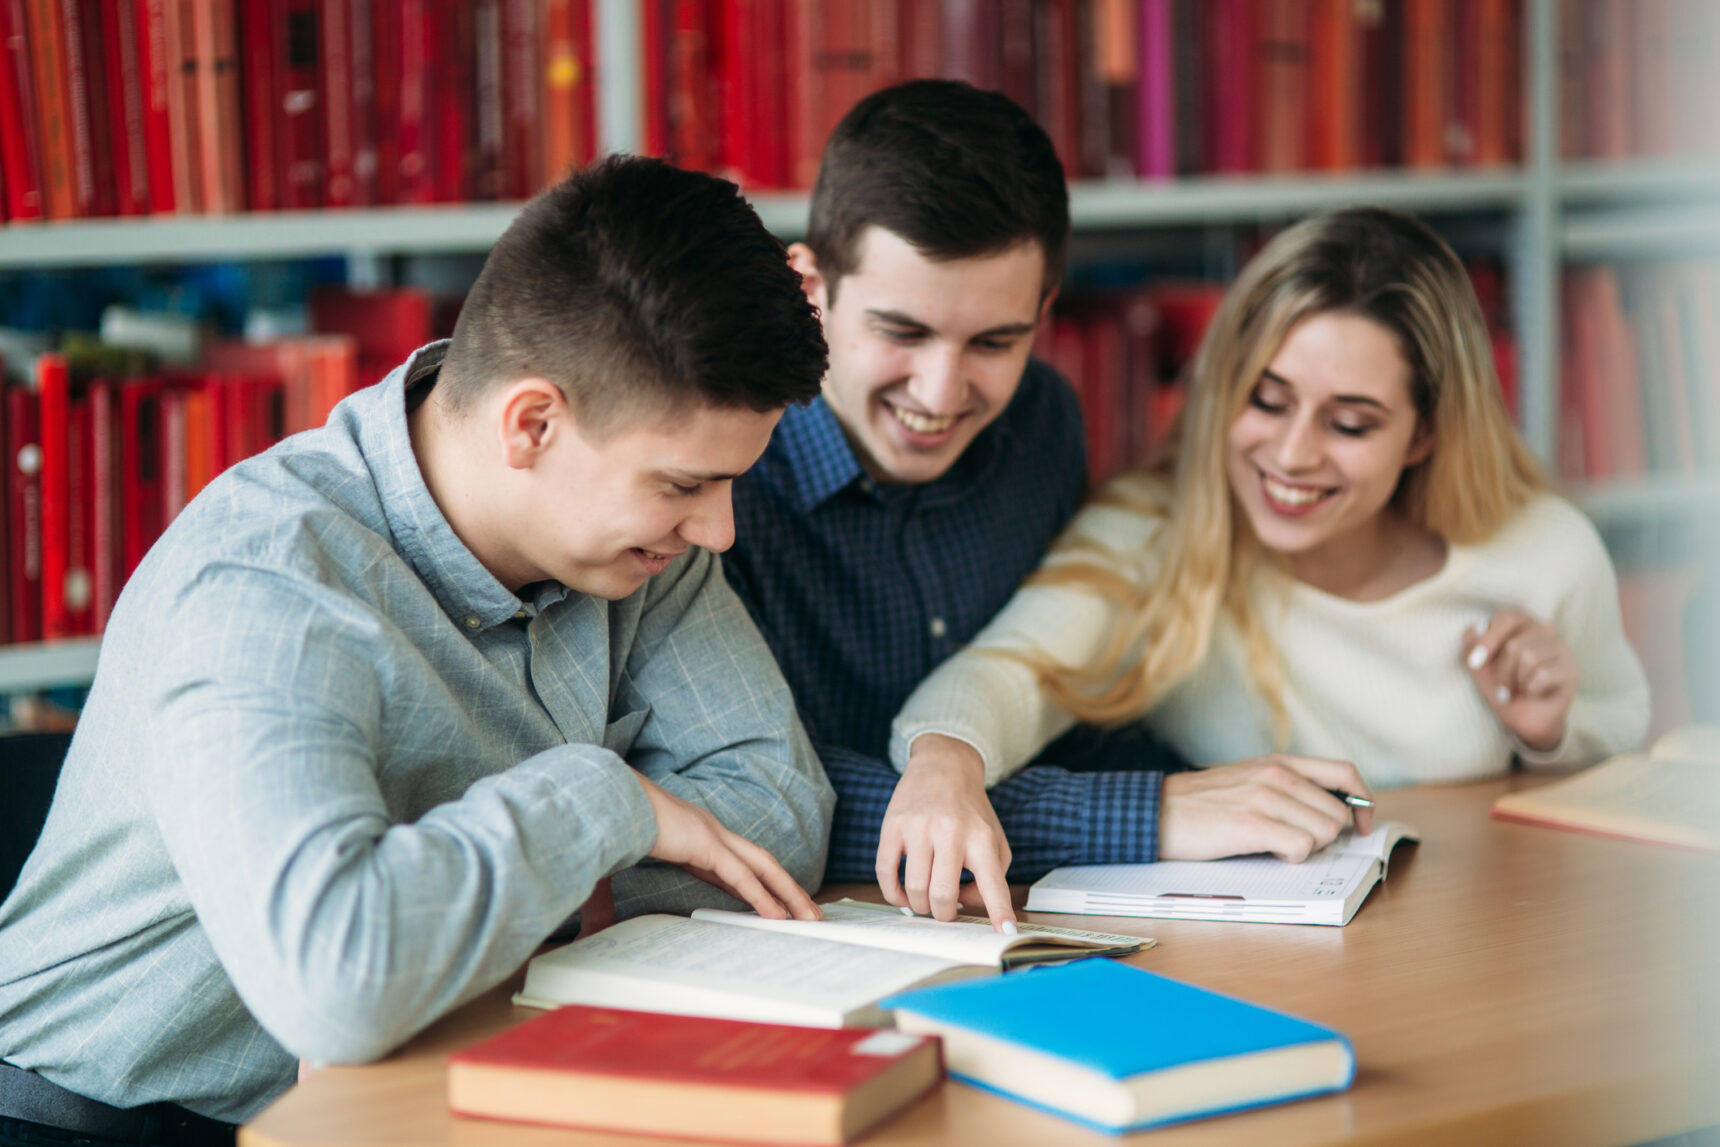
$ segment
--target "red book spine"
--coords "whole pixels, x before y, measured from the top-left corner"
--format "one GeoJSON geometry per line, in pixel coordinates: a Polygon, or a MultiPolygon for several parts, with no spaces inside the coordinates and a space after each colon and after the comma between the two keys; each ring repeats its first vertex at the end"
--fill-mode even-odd
{"type": "Polygon", "coordinates": [[[50,219],[68,219],[77,217],[77,205],[74,142],[64,64],[64,28],[57,16],[56,0],[26,0],[28,31],[26,37],[31,59],[31,74],[36,86],[34,101],[38,116],[37,132],[45,193],[45,216],[50,219]]]}
{"type": "Polygon", "coordinates": [[[7,537],[10,638],[17,643],[40,640],[42,630],[42,513],[41,452],[39,436],[39,399],[37,394],[21,386],[4,388],[7,407],[5,473],[8,498],[7,537]]]}
{"type": "Polygon", "coordinates": [[[352,155],[353,202],[357,205],[371,205],[377,202],[377,178],[378,168],[375,105],[376,101],[374,21],[372,15],[372,0],[348,0],[348,46],[351,69],[349,108],[349,127],[352,155]]]}
{"type": "Polygon", "coordinates": [[[503,0],[503,92],[505,196],[516,199],[529,198],[541,185],[543,162],[541,140],[543,110],[541,100],[543,72],[541,54],[542,37],[537,0],[503,0]]]}
{"type": "Polygon", "coordinates": [[[324,139],[325,183],[323,202],[325,207],[347,207],[354,203],[353,152],[351,122],[351,92],[350,15],[347,0],[320,0],[320,21],[321,41],[319,57],[324,139]]]}
{"type": "Polygon", "coordinates": [[[91,0],[60,0],[58,12],[62,27],[68,113],[67,123],[71,130],[75,203],[79,217],[108,216],[114,214],[111,163],[108,147],[107,110],[100,82],[99,22],[88,19],[95,14],[91,0]],[[94,141],[103,140],[99,152],[94,141]]]}
{"type": "Polygon", "coordinates": [[[898,46],[898,74],[903,80],[939,76],[939,62],[942,55],[941,28],[942,16],[940,0],[897,0],[897,15],[900,38],[898,46]]]}
{"type": "Polygon", "coordinates": [[[1257,81],[1255,53],[1255,12],[1247,0],[1210,0],[1206,7],[1205,54],[1210,143],[1206,151],[1213,173],[1244,173],[1253,168],[1256,130],[1254,92],[1257,81]]]}
{"type": "Polygon", "coordinates": [[[246,134],[245,143],[246,197],[248,209],[254,211],[272,211],[279,207],[280,192],[279,151],[276,136],[277,107],[275,66],[280,53],[276,25],[267,2],[244,2],[239,5],[242,67],[241,83],[246,134]]]}
{"type": "Polygon", "coordinates": [[[589,0],[543,0],[544,57],[543,72],[543,175],[545,184],[559,181],[572,169],[584,166],[594,155],[590,46],[591,36],[589,0]]]}
{"type": "Polygon", "coordinates": [[[640,30],[642,58],[640,73],[640,105],[643,110],[643,150],[646,155],[662,157],[669,155],[669,106],[670,94],[667,82],[669,62],[669,9],[673,0],[640,0],[642,12],[640,30]]]}
{"type": "Polygon", "coordinates": [[[1309,112],[1312,18],[1308,0],[1269,0],[1260,13],[1256,62],[1259,102],[1257,111],[1259,168],[1270,173],[1306,170],[1311,130],[1309,112]]]}
{"type": "Polygon", "coordinates": [[[243,209],[244,174],[242,170],[241,103],[234,0],[197,0],[193,32],[200,64],[197,79],[196,118],[201,144],[201,170],[204,210],[211,213],[229,213],[243,209]]]}
{"type": "Polygon", "coordinates": [[[161,384],[156,380],[140,380],[126,383],[120,390],[119,432],[121,491],[122,580],[130,577],[162,530],[162,483],[160,417],[161,384]]]}
{"type": "MultiPolygon", "coordinates": [[[[398,202],[399,164],[399,7],[391,1],[372,5],[373,82],[375,91],[373,113],[376,136],[377,178],[376,201],[384,205],[398,202]]],[[[439,7],[446,6],[450,0],[439,0],[439,7]]]]}
{"type": "Polygon", "coordinates": [[[164,531],[185,506],[188,486],[187,463],[188,448],[186,390],[181,383],[166,386],[161,394],[157,427],[159,435],[158,455],[161,462],[161,526],[164,531]]]}
{"type": "Polygon", "coordinates": [[[168,0],[166,8],[166,41],[168,69],[168,96],[175,199],[180,213],[198,213],[205,209],[202,175],[203,167],[201,123],[198,112],[198,78],[202,66],[197,54],[195,32],[195,0],[168,0]]]}
{"type": "Polygon", "coordinates": [[[137,14],[133,0],[100,0],[111,140],[117,213],[125,217],[146,214],[150,208],[144,121],[144,79],[140,72],[137,14]]]}
{"type": "Polygon", "coordinates": [[[42,636],[48,640],[74,635],[66,597],[71,509],[70,440],[71,418],[70,375],[66,359],[58,354],[43,354],[37,363],[37,390],[40,400],[39,438],[41,455],[42,636]]]}
{"type": "Polygon", "coordinates": [[[278,67],[276,71],[278,118],[276,122],[279,170],[281,178],[280,205],[287,210],[321,207],[324,181],[321,100],[318,63],[321,41],[316,0],[271,0],[275,16],[278,67]]]}
{"type": "Polygon", "coordinates": [[[151,212],[159,214],[172,214],[177,206],[174,172],[169,85],[166,0],[136,0],[134,10],[137,29],[138,66],[142,96],[143,138],[151,212]]]}
{"type": "Polygon", "coordinates": [[[1445,131],[1449,107],[1448,14],[1445,0],[1405,0],[1403,29],[1404,91],[1403,125],[1404,163],[1411,168],[1435,168],[1446,163],[1445,131]]]}
{"type": "Polygon", "coordinates": [[[23,0],[0,0],[0,170],[4,170],[7,213],[12,223],[43,218],[44,202],[40,157],[36,137],[38,122],[29,52],[25,35],[25,13],[23,0]]]}
{"type": "Polygon", "coordinates": [[[71,404],[67,432],[67,492],[66,565],[62,597],[68,635],[83,636],[94,632],[92,557],[93,493],[91,485],[93,461],[92,411],[87,394],[71,404]]]}
{"type": "Polygon", "coordinates": [[[1078,28],[1075,0],[1047,0],[1037,11],[1039,57],[1038,116],[1053,144],[1068,178],[1073,179],[1080,175],[1080,119],[1081,87],[1078,28]]]}
{"type": "Polygon", "coordinates": [[[91,384],[87,400],[90,413],[89,518],[90,526],[89,550],[92,596],[92,633],[104,631],[118,594],[123,573],[117,392],[119,384],[107,379],[91,384]]]}
{"type": "Polygon", "coordinates": [[[436,0],[430,11],[430,46],[428,50],[433,76],[432,92],[433,154],[435,197],[439,202],[464,202],[473,199],[473,165],[475,154],[476,59],[473,42],[475,26],[473,10],[462,0],[436,0]]]}
{"type": "Polygon", "coordinates": [[[481,200],[494,200],[502,197],[508,187],[504,155],[506,128],[501,74],[503,57],[502,0],[477,0],[474,11],[475,77],[475,116],[476,162],[474,176],[474,197],[481,200]]]}
{"type": "MultiPolygon", "coordinates": [[[[431,46],[443,50],[433,39],[442,19],[438,12],[450,5],[424,0],[403,0],[393,64],[400,87],[395,109],[399,118],[399,156],[396,163],[396,203],[433,203],[452,190],[470,186],[470,175],[462,175],[455,187],[449,186],[442,164],[447,157],[463,163],[466,150],[452,151],[452,156],[444,156],[445,136],[439,137],[439,130],[458,131],[458,109],[449,107],[452,95],[432,86],[437,72],[431,46]]],[[[449,193],[449,202],[469,197],[449,193]]],[[[459,52],[450,45],[446,52],[459,52]]]]}

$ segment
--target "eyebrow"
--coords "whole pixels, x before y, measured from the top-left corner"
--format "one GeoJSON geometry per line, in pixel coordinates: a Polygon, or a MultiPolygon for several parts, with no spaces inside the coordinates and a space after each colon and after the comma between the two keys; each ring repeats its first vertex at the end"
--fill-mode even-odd
{"type": "MultiPolygon", "coordinates": [[[[1386,414],[1392,413],[1391,409],[1385,404],[1369,396],[1363,395],[1335,395],[1333,400],[1344,404],[1370,406],[1386,414]]],[[[1261,372],[1263,377],[1293,390],[1297,389],[1293,383],[1268,369],[1261,372]]]]}
{"type": "Polygon", "coordinates": [[[740,477],[742,473],[707,473],[679,470],[661,470],[656,472],[657,477],[677,482],[716,482],[733,480],[740,477]]]}
{"type": "MultiPolygon", "coordinates": [[[[890,324],[915,328],[928,331],[932,329],[925,323],[901,312],[891,310],[869,309],[865,313],[874,318],[890,324]]],[[[979,338],[988,337],[1015,336],[1031,333],[1037,329],[1037,323],[1030,321],[1002,325],[982,331],[972,337],[979,338]]]]}

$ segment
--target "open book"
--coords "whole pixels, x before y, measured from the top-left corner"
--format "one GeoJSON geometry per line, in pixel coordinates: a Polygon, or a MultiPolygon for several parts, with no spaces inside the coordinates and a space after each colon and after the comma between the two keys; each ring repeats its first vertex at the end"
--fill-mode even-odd
{"type": "Polygon", "coordinates": [[[1401,840],[1419,840],[1419,832],[1401,822],[1384,822],[1364,836],[1348,831],[1300,864],[1256,856],[1210,861],[1164,861],[1159,863],[1062,867],[1051,872],[1031,887],[1026,908],[1042,912],[1272,923],[1347,924],[1374,885],[1384,878],[1392,848],[1401,840]]]}
{"type": "Polygon", "coordinates": [[[823,905],[824,921],[767,920],[752,914],[701,909],[688,918],[664,915],[640,916],[533,958],[517,1002],[531,1007],[579,1004],[819,1027],[889,1026],[888,1016],[875,1005],[884,996],[913,987],[991,973],[1019,963],[1133,952],[1153,940],[1022,923],[1017,937],[994,933],[988,922],[967,916],[951,923],[905,916],[894,907],[845,900],[823,905]]]}
{"type": "Polygon", "coordinates": [[[1647,753],[1620,754],[1566,779],[1498,798],[1491,809],[1494,817],[1581,830],[1630,839],[1720,852],[1720,728],[1689,726],[1664,734],[1647,753]]]}

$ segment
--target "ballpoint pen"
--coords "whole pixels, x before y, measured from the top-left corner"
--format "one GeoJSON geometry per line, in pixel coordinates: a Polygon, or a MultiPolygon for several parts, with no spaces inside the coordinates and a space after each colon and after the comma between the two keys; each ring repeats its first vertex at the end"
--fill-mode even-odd
{"type": "Polygon", "coordinates": [[[1375,803],[1371,799],[1336,789],[1329,788],[1324,790],[1336,798],[1351,806],[1359,808],[1373,808],[1375,803]]]}

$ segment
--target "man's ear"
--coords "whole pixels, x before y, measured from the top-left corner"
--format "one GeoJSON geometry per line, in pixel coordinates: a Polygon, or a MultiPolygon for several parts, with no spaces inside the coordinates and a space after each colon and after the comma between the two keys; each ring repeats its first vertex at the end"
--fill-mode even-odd
{"type": "Polygon", "coordinates": [[[528,378],[512,383],[504,389],[498,400],[500,423],[498,429],[505,464],[512,469],[531,469],[559,437],[575,431],[571,409],[560,388],[543,378],[528,378]]]}
{"type": "Polygon", "coordinates": [[[826,282],[818,268],[816,258],[809,246],[802,242],[795,242],[787,247],[790,266],[801,275],[802,287],[808,299],[819,312],[821,319],[827,307],[826,282]]]}
{"type": "Polygon", "coordinates": [[[1049,318],[1053,305],[1058,297],[1060,290],[1060,285],[1054,285],[1046,294],[1041,304],[1038,316],[1038,321],[1041,325],[1049,318]]]}

